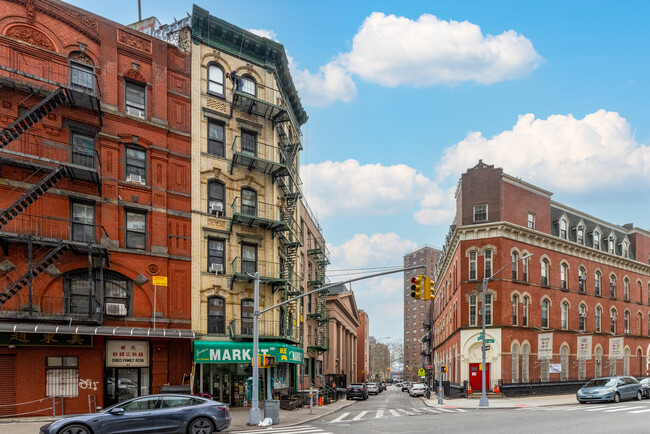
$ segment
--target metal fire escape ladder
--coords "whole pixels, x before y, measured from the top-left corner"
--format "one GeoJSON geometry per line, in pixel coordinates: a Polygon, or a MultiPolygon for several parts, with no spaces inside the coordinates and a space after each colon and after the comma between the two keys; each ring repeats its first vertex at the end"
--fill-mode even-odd
{"type": "Polygon", "coordinates": [[[18,138],[27,130],[35,124],[42,120],[46,115],[62,104],[66,102],[66,95],[63,88],[58,88],[37,104],[28,111],[19,116],[15,121],[0,132],[0,149],[5,147],[14,140],[18,138]]]}
{"type": "Polygon", "coordinates": [[[42,195],[61,179],[64,177],[65,167],[61,166],[51,172],[38,183],[36,184],[11,205],[0,213],[0,229],[18,215],[26,208],[38,199],[42,195]]]}
{"type": "Polygon", "coordinates": [[[58,259],[60,255],[64,253],[70,246],[66,244],[60,244],[42,258],[38,263],[33,266],[32,270],[25,273],[13,282],[8,285],[0,295],[0,306],[7,302],[25,286],[29,283],[30,277],[30,273],[32,278],[37,276],[58,259]]]}

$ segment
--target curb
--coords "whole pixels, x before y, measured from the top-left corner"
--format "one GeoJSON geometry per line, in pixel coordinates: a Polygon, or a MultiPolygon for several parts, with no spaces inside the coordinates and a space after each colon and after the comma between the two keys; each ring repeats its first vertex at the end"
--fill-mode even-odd
{"type": "MultiPolygon", "coordinates": [[[[347,407],[355,403],[357,401],[350,401],[339,407],[318,415],[311,415],[307,414],[303,420],[289,423],[280,423],[276,425],[271,425],[265,428],[272,428],[279,427],[277,428],[291,427],[304,424],[321,418],[326,416],[339,410],[347,407]]],[[[264,428],[257,426],[249,426],[245,424],[243,428],[230,425],[229,430],[235,429],[236,431],[252,430],[264,428]]]]}
{"type": "MultiPolygon", "coordinates": [[[[442,406],[451,406],[456,408],[460,408],[464,410],[499,410],[508,409],[529,408],[550,407],[572,405],[577,404],[577,401],[569,403],[567,402],[552,403],[533,405],[523,403],[519,404],[514,404],[510,406],[483,407],[478,407],[478,402],[476,406],[468,407],[458,406],[454,405],[453,402],[442,406]]],[[[421,398],[424,403],[427,407],[434,408],[438,407],[438,404],[429,404],[426,399],[421,398]]]]}

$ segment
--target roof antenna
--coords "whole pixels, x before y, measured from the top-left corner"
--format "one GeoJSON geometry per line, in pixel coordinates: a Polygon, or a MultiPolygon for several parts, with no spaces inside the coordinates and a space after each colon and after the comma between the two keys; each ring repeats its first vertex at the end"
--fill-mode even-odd
{"type": "Polygon", "coordinates": [[[141,0],[138,0],[138,13],[139,21],[142,21],[141,8],[141,0]]]}

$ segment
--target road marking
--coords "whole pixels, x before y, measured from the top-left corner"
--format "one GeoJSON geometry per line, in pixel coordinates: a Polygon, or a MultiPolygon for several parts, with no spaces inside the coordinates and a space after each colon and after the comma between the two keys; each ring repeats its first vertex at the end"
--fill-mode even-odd
{"type": "Polygon", "coordinates": [[[268,427],[263,429],[251,430],[237,431],[233,431],[232,434],[238,434],[247,433],[251,434],[260,433],[264,433],[268,434],[269,432],[278,433],[290,433],[294,434],[315,433],[321,433],[325,434],[322,429],[317,427],[311,426],[306,426],[304,427],[292,427],[278,428],[268,427]]]}
{"type": "Polygon", "coordinates": [[[368,413],[368,411],[363,411],[360,413],[351,420],[360,420],[362,419],[364,415],[368,413]]]}
{"type": "Polygon", "coordinates": [[[426,407],[425,410],[426,410],[433,413],[438,414],[439,414],[439,412],[429,407],[426,407]]]}
{"type": "MultiPolygon", "coordinates": [[[[442,407],[438,407],[437,410],[445,412],[454,412],[455,410],[443,408],[442,407]]],[[[458,408],[457,410],[459,410],[458,408]]]]}
{"type": "Polygon", "coordinates": [[[614,412],[621,411],[637,409],[646,407],[644,406],[634,406],[632,407],[627,407],[612,409],[604,410],[604,412],[614,412]]]}
{"type": "Polygon", "coordinates": [[[383,418],[384,414],[384,410],[377,410],[377,414],[376,414],[375,418],[383,418]]]}
{"type": "Polygon", "coordinates": [[[340,416],[334,420],[333,420],[329,423],[336,423],[341,421],[351,413],[347,412],[345,413],[344,413],[340,416]]]}
{"type": "MultiPolygon", "coordinates": [[[[600,406],[596,408],[591,408],[584,411],[598,411],[604,409],[602,408],[607,406],[600,406]]],[[[614,408],[618,408],[620,407],[616,407],[614,408]]]]}
{"type": "Polygon", "coordinates": [[[636,414],[634,413],[639,413],[650,412],[650,409],[646,409],[642,410],[631,411],[628,413],[636,414]]]}
{"type": "Polygon", "coordinates": [[[393,409],[389,409],[390,412],[395,416],[403,416],[397,412],[397,411],[393,409]]]}

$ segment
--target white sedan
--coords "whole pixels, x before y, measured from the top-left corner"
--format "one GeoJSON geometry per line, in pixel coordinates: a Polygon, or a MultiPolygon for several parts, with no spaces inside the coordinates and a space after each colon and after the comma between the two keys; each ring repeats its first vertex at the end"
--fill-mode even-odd
{"type": "Polygon", "coordinates": [[[424,384],[420,383],[416,383],[414,384],[413,384],[409,391],[409,395],[413,397],[418,396],[424,396],[425,392],[426,389],[424,384]]]}
{"type": "Polygon", "coordinates": [[[368,393],[376,395],[379,394],[379,388],[377,384],[375,383],[368,383],[367,385],[368,393]]]}

